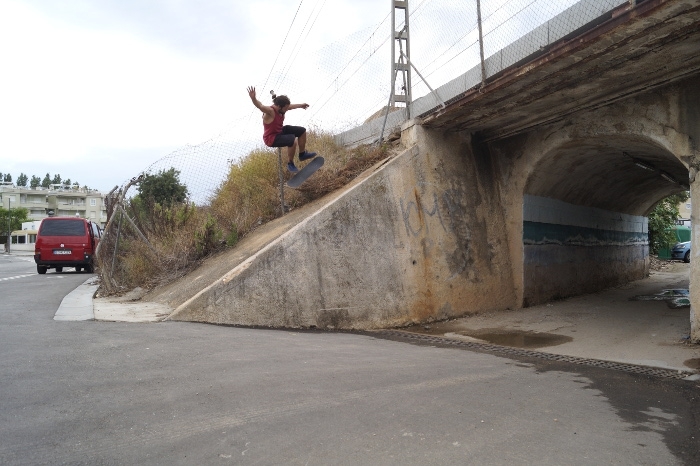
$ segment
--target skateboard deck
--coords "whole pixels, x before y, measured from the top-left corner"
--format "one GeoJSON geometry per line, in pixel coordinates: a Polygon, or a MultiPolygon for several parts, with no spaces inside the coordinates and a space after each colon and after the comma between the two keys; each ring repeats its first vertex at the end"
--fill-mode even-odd
{"type": "Polygon", "coordinates": [[[287,186],[292,188],[296,188],[302,184],[305,181],[316,171],[323,165],[325,161],[323,157],[317,156],[309,163],[305,166],[297,173],[286,182],[287,186]]]}

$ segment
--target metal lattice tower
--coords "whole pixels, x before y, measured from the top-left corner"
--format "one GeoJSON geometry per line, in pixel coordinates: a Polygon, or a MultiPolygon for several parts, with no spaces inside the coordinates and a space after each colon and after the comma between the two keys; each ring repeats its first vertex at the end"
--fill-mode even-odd
{"type": "Polygon", "coordinates": [[[393,37],[391,49],[392,60],[391,105],[393,108],[398,103],[403,103],[406,108],[406,118],[410,118],[410,105],[412,101],[411,90],[410,47],[409,20],[408,0],[392,0],[392,5],[391,24],[393,37]],[[403,25],[400,30],[397,30],[397,12],[404,15],[403,25]],[[399,72],[401,75],[401,92],[397,93],[396,83],[399,72]]]}

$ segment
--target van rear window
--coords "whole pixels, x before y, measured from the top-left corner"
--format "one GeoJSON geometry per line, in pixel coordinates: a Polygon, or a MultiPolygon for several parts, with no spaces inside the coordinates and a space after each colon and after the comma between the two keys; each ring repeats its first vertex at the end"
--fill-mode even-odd
{"type": "Polygon", "coordinates": [[[60,220],[43,221],[39,233],[40,236],[85,236],[85,223],[80,220],[65,219],[65,220],[60,219],[60,220]]]}

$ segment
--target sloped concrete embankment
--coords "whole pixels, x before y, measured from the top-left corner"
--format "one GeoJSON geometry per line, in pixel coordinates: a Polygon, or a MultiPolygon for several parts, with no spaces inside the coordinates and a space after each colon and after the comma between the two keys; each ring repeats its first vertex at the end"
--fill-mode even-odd
{"type": "MultiPolygon", "coordinates": [[[[170,302],[175,309],[168,319],[238,325],[277,327],[309,327],[339,329],[369,329],[423,322],[487,310],[503,309],[515,305],[511,267],[507,258],[493,252],[507,248],[502,215],[487,207],[500,204],[493,198],[496,188],[479,185],[479,179],[492,179],[492,175],[478,172],[491,169],[466,162],[471,159],[469,142],[454,136],[456,140],[428,146],[414,146],[386,162],[363,180],[350,187],[258,251],[205,286],[182,303],[170,302]],[[440,147],[453,147],[442,154],[440,147]]],[[[201,282],[201,272],[196,271],[181,283],[201,282]]]]}

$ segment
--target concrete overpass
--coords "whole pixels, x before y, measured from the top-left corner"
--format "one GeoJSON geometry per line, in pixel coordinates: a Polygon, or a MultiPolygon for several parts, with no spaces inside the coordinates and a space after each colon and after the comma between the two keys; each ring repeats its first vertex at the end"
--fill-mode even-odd
{"type": "MultiPolygon", "coordinates": [[[[592,291],[644,277],[649,268],[646,214],[660,198],[690,188],[694,218],[700,213],[700,181],[694,177],[700,165],[700,3],[696,0],[648,0],[624,4],[490,76],[487,82],[450,96],[444,108],[430,103],[431,95],[415,106],[425,110],[412,121],[390,120],[390,127],[400,127],[404,151],[379,166],[375,170],[244,259],[232,262],[224,274],[217,267],[152,294],[151,298],[176,307],[171,319],[246,325],[335,328],[373,328],[443,319],[477,312],[517,308],[592,291]]],[[[697,251],[692,252],[691,300],[694,310],[700,306],[700,275],[697,251]]],[[[377,137],[375,122],[342,138],[364,133],[365,140],[377,137]]],[[[700,341],[700,319],[691,312],[692,339],[700,341]]],[[[700,231],[693,223],[693,241],[700,242],[700,231]]],[[[437,92],[442,96],[456,85],[449,83],[437,92]]]]}

